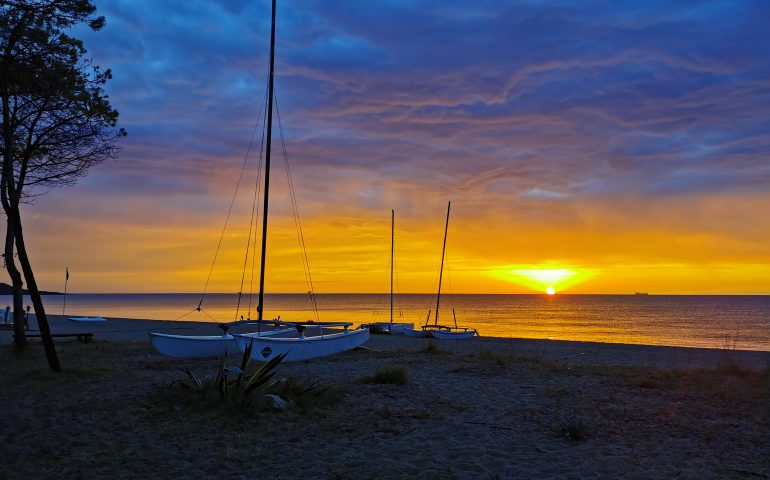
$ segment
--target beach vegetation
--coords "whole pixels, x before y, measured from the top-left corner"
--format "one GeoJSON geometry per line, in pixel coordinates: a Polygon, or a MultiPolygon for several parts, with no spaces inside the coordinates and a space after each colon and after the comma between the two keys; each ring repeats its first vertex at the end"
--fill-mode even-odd
{"type": "Polygon", "coordinates": [[[440,355],[450,353],[445,350],[440,349],[431,338],[424,346],[424,347],[417,351],[420,353],[424,353],[432,355],[440,355]]]}
{"type": "Polygon", "coordinates": [[[359,381],[360,383],[377,384],[389,384],[401,386],[408,384],[408,372],[406,367],[400,366],[379,366],[373,375],[362,377],[359,381]]]}
{"type": "Polygon", "coordinates": [[[191,393],[206,404],[221,406],[230,411],[246,413],[268,410],[278,411],[297,409],[303,412],[312,412],[339,403],[343,396],[339,391],[326,386],[321,386],[318,381],[302,380],[294,378],[274,379],[277,367],[281,364],[286,354],[278,355],[262,365],[253,372],[248,374],[251,355],[251,344],[244,352],[238,364],[230,364],[226,355],[220,362],[216,375],[202,377],[185,368],[186,380],[174,382],[182,389],[191,393]]]}
{"type": "MultiPolygon", "coordinates": [[[[237,410],[244,410],[253,408],[258,401],[262,402],[264,396],[272,394],[268,391],[273,384],[272,379],[276,373],[275,369],[283,360],[286,354],[278,355],[262,365],[252,373],[247,373],[251,356],[251,344],[244,351],[239,364],[230,364],[226,355],[221,360],[215,377],[199,377],[188,369],[184,371],[188,377],[186,381],[177,382],[181,388],[203,396],[207,399],[215,398],[225,407],[237,410]]],[[[285,403],[275,398],[270,398],[279,409],[285,403]]]]}
{"type": "Polygon", "coordinates": [[[514,358],[510,355],[504,355],[488,350],[482,350],[465,355],[467,359],[478,361],[489,366],[502,367],[508,367],[512,362],[514,358]]]}
{"type": "Polygon", "coordinates": [[[3,52],[0,62],[0,98],[2,105],[2,125],[0,135],[0,151],[2,158],[0,197],[7,225],[4,249],[5,265],[13,285],[13,304],[16,346],[20,351],[26,347],[21,272],[34,308],[50,369],[61,370],[41,296],[31,265],[22,228],[21,204],[53,187],[73,184],[78,177],[84,176],[90,167],[117,155],[117,140],[125,135],[125,130],[117,128],[118,113],[110,104],[103,87],[112,76],[109,69],[102,69],[85,57],[86,51],[81,41],[67,34],[73,29],[85,27],[98,32],[105,24],[105,17],[95,16],[96,8],[90,0],[74,1],[56,0],[44,2],[32,0],[11,0],[0,3],[0,48],[3,52]]]}

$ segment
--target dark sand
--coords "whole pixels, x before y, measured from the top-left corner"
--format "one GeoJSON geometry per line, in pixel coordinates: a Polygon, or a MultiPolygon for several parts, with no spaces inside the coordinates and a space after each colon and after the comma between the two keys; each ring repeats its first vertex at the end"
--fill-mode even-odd
{"type": "MultiPolygon", "coordinates": [[[[434,341],[401,337],[373,336],[365,349],[313,361],[280,365],[278,376],[317,380],[340,394],[341,401],[304,413],[297,410],[241,414],[198,403],[175,383],[186,378],[183,368],[202,376],[215,374],[218,359],[180,360],[162,357],[150,349],[147,332],[219,334],[212,324],[111,319],[101,324],[78,324],[56,316],[52,320],[54,331],[91,331],[95,336],[92,345],[66,340],[58,343],[65,372],[48,372],[38,341],[20,358],[7,346],[1,348],[0,392],[0,478],[326,478],[333,479],[384,478],[770,478],[770,352],[754,352],[476,337],[462,342],[434,341]],[[404,386],[360,382],[381,367],[404,368],[409,380],[404,386]]],[[[10,343],[10,332],[1,332],[0,342],[10,343]]]]}

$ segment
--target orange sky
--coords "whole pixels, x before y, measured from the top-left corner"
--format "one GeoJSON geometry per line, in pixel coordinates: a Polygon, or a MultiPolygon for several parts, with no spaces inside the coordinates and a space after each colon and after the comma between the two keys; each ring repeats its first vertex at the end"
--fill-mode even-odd
{"type": "MultiPolygon", "coordinates": [[[[455,195],[449,233],[444,291],[456,293],[540,293],[550,286],[563,293],[631,293],[639,291],[662,294],[770,294],[770,254],[760,238],[770,238],[769,222],[755,216],[756,211],[770,211],[770,200],[764,197],[720,196],[661,201],[627,198],[609,204],[601,202],[580,204],[557,202],[532,208],[540,213],[535,220],[525,206],[477,213],[471,205],[474,200],[455,195]],[[566,278],[559,278],[558,270],[570,270],[566,278]]],[[[41,284],[48,289],[62,289],[64,266],[70,266],[70,291],[89,292],[201,292],[219,236],[223,217],[214,214],[195,216],[177,215],[145,223],[140,215],[133,219],[111,220],[33,214],[28,217],[30,246],[41,284]]],[[[316,210],[316,216],[304,220],[303,228],[316,292],[382,292],[388,289],[390,234],[389,211],[366,212],[354,203],[328,214],[316,210]]],[[[409,217],[396,212],[397,291],[409,294],[435,291],[445,212],[443,201],[427,198],[419,210],[409,206],[409,217]]],[[[277,212],[270,220],[267,292],[307,292],[292,218],[277,212]]],[[[223,243],[209,292],[233,292],[239,289],[248,224],[239,208],[223,243]]],[[[62,190],[40,200],[47,203],[67,194],[62,190]]],[[[134,206],[137,212],[153,208],[149,205],[134,206]]],[[[220,196],[219,200],[225,209],[228,200],[220,196]]]]}

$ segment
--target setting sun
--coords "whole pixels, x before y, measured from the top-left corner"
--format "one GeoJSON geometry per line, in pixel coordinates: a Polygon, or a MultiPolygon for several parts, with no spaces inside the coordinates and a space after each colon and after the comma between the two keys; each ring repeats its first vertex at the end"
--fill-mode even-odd
{"type": "Polygon", "coordinates": [[[548,287],[546,291],[547,294],[550,295],[554,295],[555,293],[555,289],[552,287],[548,287]]]}

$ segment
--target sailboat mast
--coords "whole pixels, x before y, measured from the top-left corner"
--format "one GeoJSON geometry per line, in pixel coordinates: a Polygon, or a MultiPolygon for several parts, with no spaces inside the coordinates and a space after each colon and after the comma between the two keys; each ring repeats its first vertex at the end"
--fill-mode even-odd
{"type": "Polygon", "coordinates": [[[267,132],[266,136],[265,165],[265,178],[263,208],[262,236],[261,253],[260,276],[258,304],[258,320],[263,320],[263,306],[266,248],[268,215],[268,209],[271,150],[272,124],[274,87],[274,72],[275,38],[276,0],[272,0],[271,42],[270,47],[268,97],[267,132]]]}
{"type": "Polygon", "coordinates": [[[435,315],[435,324],[438,325],[439,315],[440,296],[442,279],[443,273],[443,268],[445,252],[447,235],[449,218],[451,205],[451,201],[449,201],[448,204],[446,220],[445,231],[443,243],[442,252],[440,271],[438,286],[437,303],[435,315]]]}
{"type": "Polygon", "coordinates": [[[391,234],[391,260],[390,283],[390,323],[393,324],[393,289],[394,267],[394,209],[392,209],[391,234]]]}

